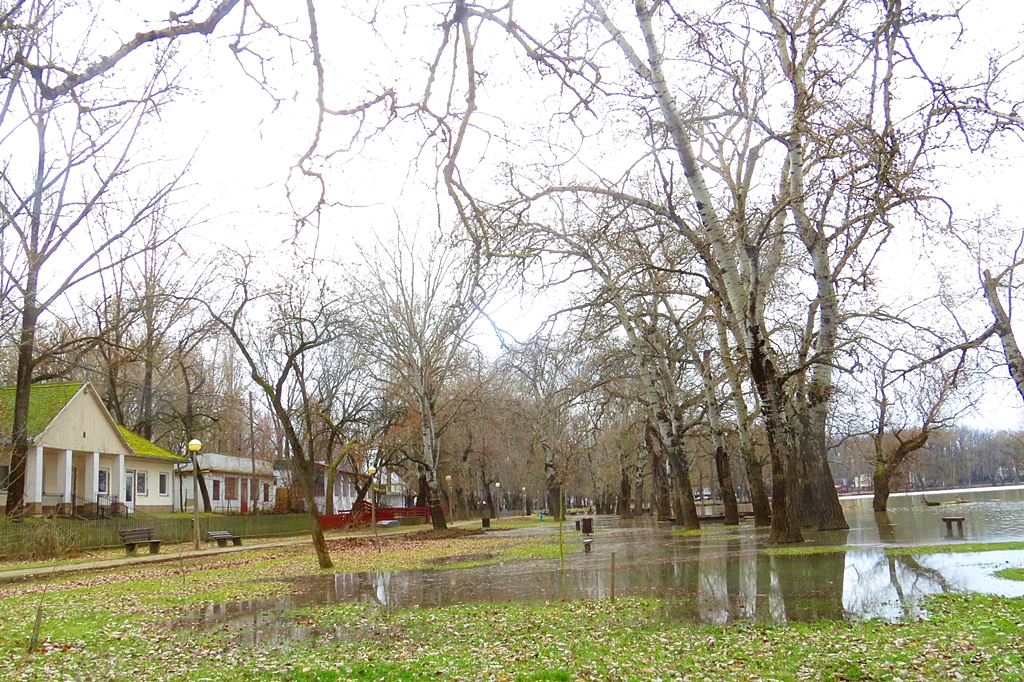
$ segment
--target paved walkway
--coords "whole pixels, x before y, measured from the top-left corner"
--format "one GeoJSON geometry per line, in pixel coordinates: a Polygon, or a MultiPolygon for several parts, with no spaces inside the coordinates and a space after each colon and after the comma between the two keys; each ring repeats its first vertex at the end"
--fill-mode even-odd
{"type": "MultiPolygon", "coordinates": [[[[196,558],[209,558],[233,553],[305,544],[311,543],[308,535],[287,540],[242,546],[214,547],[200,550],[184,549],[185,545],[179,544],[164,548],[171,550],[161,554],[142,554],[102,560],[62,564],[7,570],[0,568],[0,583],[6,583],[34,579],[41,579],[81,572],[95,571],[133,565],[167,562],[196,558]]],[[[423,531],[427,527],[422,524],[391,529],[380,533],[380,537],[388,537],[423,531]]],[[[327,540],[350,538],[372,538],[375,534],[371,531],[338,535],[327,535],[327,540]]],[[[479,520],[449,523],[450,528],[479,525],[479,520]]]]}

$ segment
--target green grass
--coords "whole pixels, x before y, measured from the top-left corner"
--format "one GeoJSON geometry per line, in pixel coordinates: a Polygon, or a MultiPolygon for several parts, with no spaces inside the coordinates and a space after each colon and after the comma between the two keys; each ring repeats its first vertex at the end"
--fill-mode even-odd
{"type": "MultiPolygon", "coordinates": [[[[1024,600],[975,595],[941,595],[925,601],[928,619],[903,623],[822,621],[816,623],[707,625],[671,620],[658,599],[621,598],[617,601],[475,604],[436,608],[388,609],[366,602],[307,606],[262,616],[317,632],[313,639],[288,646],[253,649],[220,626],[202,632],[172,627],[171,623],[212,605],[290,594],[297,584],[274,577],[324,576],[307,545],[279,548],[258,548],[212,561],[196,559],[0,587],[0,679],[246,681],[338,682],[343,681],[498,680],[510,682],[696,680],[929,680],[933,679],[1024,680],[1024,644],[1020,637],[1024,600]],[[30,656],[26,649],[36,606],[43,600],[42,649],[30,656]]],[[[417,543],[394,537],[380,555],[372,542],[351,543],[333,553],[340,570],[381,570],[430,565],[436,558],[491,553],[499,560],[558,555],[552,538],[512,540],[499,535],[417,543]]],[[[1009,569],[1004,577],[1024,577],[1024,569],[1009,569]]],[[[567,551],[582,551],[574,542],[567,551]]]]}
{"type": "Polygon", "coordinates": [[[996,572],[995,575],[998,577],[1011,580],[1024,581],[1024,568],[1012,568],[1008,569],[1004,569],[996,572]]]}
{"type": "Polygon", "coordinates": [[[887,549],[886,553],[892,555],[912,555],[958,553],[979,552],[1009,550],[1024,550],[1024,542],[1017,542],[973,543],[952,543],[933,545],[904,547],[887,549]]]}
{"type": "MultiPolygon", "coordinates": [[[[903,547],[883,548],[886,554],[892,556],[921,555],[1014,550],[1024,550],[1024,542],[994,542],[992,543],[950,543],[931,545],[919,545],[903,547]]],[[[786,546],[761,548],[761,553],[768,555],[776,555],[791,556],[825,554],[858,550],[865,548],[846,545],[840,546],[818,545],[794,545],[786,546]]]]}

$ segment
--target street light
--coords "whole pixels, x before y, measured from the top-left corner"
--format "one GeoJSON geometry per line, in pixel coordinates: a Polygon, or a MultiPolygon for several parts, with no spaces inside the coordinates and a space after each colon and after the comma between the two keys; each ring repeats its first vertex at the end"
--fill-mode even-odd
{"type": "Polygon", "coordinates": [[[371,479],[370,483],[371,501],[371,523],[373,527],[376,545],[378,553],[380,553],[380,547],[376,518],[375,481],[376,467],[370,466],[367,471],[371,479]]]}
{"type": "Polygon", "coordinates": [[[526,493],[526,488],[525,486],[521,488],[524,508],[524,516],[528,516],[527,506],[526,493]]]}
{"type": "Polygon", "coordinates": [[[454,523],[454,508],[453,506],[450,485],[452,479],[451,475],[445,475],[446,487],[446,494],[448,498],[449,506],[449,516],[454,523]]]}
{"type": "Polygon", "coordinates": [[[501,503],[500,482],[495,482],[494,486],[497,492],[497,500],[496,509],[497,516],[500,520],[501,512],[501,503]]]}
{"type": "Polygon", "coordinates": [[[194,551],[200,550],[200,529],[198,505],[199,488],[198,483],[199,470],[198,465],[198,453],[202,447],[201,441],[197,439],[191,439],[188,444],[187,447],[191,454],[193,466],[193,531],[194,551]]]}

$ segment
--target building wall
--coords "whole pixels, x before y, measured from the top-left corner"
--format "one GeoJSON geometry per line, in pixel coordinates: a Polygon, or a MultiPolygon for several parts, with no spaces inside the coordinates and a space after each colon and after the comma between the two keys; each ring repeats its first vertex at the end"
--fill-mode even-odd
{"type": "Polygon", "coordinates": [[[86,391],[77,395],[68,403],[60,414],[33,444],[60,449],[72,449],[76,451],[130,455],[131,451],[123,441],[116,427],[112,424],[93,394],[91,388],[86,387],[86,391]]]}
{"type": "MultiPolygon", "coordinates": [[[[252,477],[234,473],[204,471],[203,475],[210,497],[212,508],[215,513],[242,513],[242,480],[257,481],[258,487],[257,508],[262,511],[274,510],[276,490],[272,478],[258,476],[254,480],[252,477]],[[228,479],[235,479],[235,499],[228,499],[228,479]],[[267,486],[267,500],[264,499],[264,486],[267,486]],[[219,493],[215,500],[215,490],[219,493]]],[[[184,503],[179,506],[181,511],[192,511],[193,483],[191,472],[177,477],[175,486],[180,479],[181,485],[178,493],[184,503]]],[[[253,502],[246,506],[251,512],[253,502]]],[[[202,504],[200,490],[200,509],[202,504]]]]}
{"type": "Polygon", "coordinates": [[[136,488],[134,502],[138,510],[153,513],[169,512],[173,510],[173,462],[168,460],[144,459],[129,456],[125,458],[126,479],[128,471],[132,470],[136,471],[136,488]],[[138,485],[138,474],[143,472],[146,476],[146,492],[139,492],[138,485]],[[160,494],[160,474],[165,474],[167,483],[165,494],[160,494]]]}

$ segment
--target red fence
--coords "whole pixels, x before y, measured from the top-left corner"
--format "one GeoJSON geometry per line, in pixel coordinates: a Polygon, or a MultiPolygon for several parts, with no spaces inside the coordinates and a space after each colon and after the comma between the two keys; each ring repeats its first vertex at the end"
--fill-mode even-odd
{"type": "MultiPolygon", "coordinates": [[[[331,515],[320,515],[320,527],[325,530],[355,525],[370,525],[373,516],[370,504],[364,501],[363,506],[354,513],[349,511],[331,515]]],[[[382,521],[395,520],[400,518],[421,517],[428,522],[431,517],[429,507],[411,507],[387,508],[377,507],[375,514],[376,521],[382,521]]]]}

